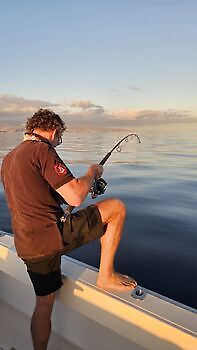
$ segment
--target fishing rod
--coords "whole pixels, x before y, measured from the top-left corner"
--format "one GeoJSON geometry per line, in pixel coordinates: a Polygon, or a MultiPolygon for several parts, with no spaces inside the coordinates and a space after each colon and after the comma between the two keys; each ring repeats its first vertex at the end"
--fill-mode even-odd
{"type": "MultiPolygon", "coordinates": [[[[104,193],[106,189],[107,183],[103,178],[98,178],[100,179],[95,180],[90,190],[91,196],[92,198],[96,198],[99,195],[104,194],[104,193]]],[[[138,135],[131,133],[133,134],[129,134],[123,138],[117,143],[115,145],[104,157],[100,162],[100,163],[98,164],[103,166],[109,158],[113,152],[115,150],[117,150],[119,152],[121,151],[120,144],[124,141],[128,142],[129,138],[130,137],[135,136],[138,140],[139,143],[141,143],[141,141],[138,135]]]]}
{"type": "Polygon", "coordinates": [[[141,141],[138,135],[133,133],[131,134],[129,134],[123,138],[116,144],[115,145],[104,157],[99,164],[100,165],[104,165],[108,159],[111,156],[112,152],[116,149],[119,153],[121,150],[122,149],[118,146],[124,141],[128,142],[128,138],[132,136],[135,136],[138,140],[139,143],[141,143],[141,141]]]}
{"type": "MultiPolygon", "coordinates": [[[[104,194],[105,191],[107,186],[107,182],[102,178],[100,178],[95,180],[91,188],[90,189],[91,196],[93,199],[100,195],[104,194]]],[[[136,137],[139,143],[141,143],[141,141],[138,135],[134,133],[131,133],[124,137],[118,142],[115,145],[104,157],[100,162],[100,163],[98,164],[103,166],[109,158],[115,149],[116,150],[119,152],[121,152],[120,144],[124,141],[128,142],[129,141],[129,137],[133,137],[132,136],[136,137]]],[[[76,207],[69,205],[65,210],[63,215],[60,220],[63,222],[65,222],[67,218],[68,215],[71,214],[72,210],[76,207]]]]}

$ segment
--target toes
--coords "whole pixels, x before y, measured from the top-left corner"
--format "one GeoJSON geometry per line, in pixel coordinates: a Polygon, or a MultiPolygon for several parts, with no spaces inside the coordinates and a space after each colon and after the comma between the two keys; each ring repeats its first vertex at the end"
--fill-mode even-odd
{"type": "Polygon", "coordinates": [[[132,278],[131,277],[129,278],[130,277],[122,279],[118,282],[121,284],[125,286],[132,286],[134,289],[137,285],[137,282],[132,278]]]}
{"type": "Polygon", "coordinates": [[[120,278],[121,276],[121,281],[125,283],[127,283],[135,285],[135,288],[137,286],[137,282],[131,277],[127,275],[119,274],[120,278]]]}
{"type": "Polygon", "coordinates": [[[130,285],[131,284],[135,286],[136,287],[137,286],[137,282],[132,278],[128,276],[127,275],[127,279],[125,275],[125,277],[122,281],[122,282],[130,285]]]}
{"type": "Polygon", "coordinates": [[[125,286],[132,286],[134,289],[136,287],[136,283],[135,283],[132,281],[123,281],[119,283],[125,286]]]}

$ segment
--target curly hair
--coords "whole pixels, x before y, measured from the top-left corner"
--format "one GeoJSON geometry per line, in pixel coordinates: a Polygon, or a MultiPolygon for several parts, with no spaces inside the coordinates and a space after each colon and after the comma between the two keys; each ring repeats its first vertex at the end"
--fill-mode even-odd
{"type": "Polygon", "coordinates": [[[47,109],[43,109],[41,108],[35,113],[34,113],[32,117],[28,118],[25,126],[27,134],[28,133],[33,133],[34,129],[39,129],[47,131],[56,129],[61,133],[66,130],[66,127],[64,122],[60,117],[60,116],[56,114],[52,111],[47,109]]]}

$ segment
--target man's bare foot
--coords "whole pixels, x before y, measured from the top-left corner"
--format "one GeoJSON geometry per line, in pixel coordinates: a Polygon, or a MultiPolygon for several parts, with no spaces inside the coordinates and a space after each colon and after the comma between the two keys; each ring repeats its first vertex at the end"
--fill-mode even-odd
{"type": "Polygon", "coordinates": [[[98,276],[97,282],[97,286],[102,289],[108,290],[121,291],[127,291],[132,290],[137,286],[137,282],[131,277],[114,272],[111,276],[112,277],[106,278],[107,277],[98,276]]]}

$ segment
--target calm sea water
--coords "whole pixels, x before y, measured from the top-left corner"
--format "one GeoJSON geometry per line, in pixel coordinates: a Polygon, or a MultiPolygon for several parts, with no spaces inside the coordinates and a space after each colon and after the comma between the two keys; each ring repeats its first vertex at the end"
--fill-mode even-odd
{"type": "MultiPolygon", "coordinates": [[[[106,193],[97,200],[112,197],[118,197],[125,202],[127,209],[127,217],[123,237],[116,256],[115,263],[116,269],[123,273],[133,276],[140,285],[190,306],[197,308],[197,256],[196,252],[197,242],[197,124],[177,125],[161,126],[137,127],[133,130],[126,128],[91,129],[85,128],[71,128],[65,134],[63,144],[57,148],[59,154],[77,177],[83,175],[89,164],[99,162],[103,157],[114,145],[120,139],[131,131],[138,133],[143,143],[138,144],[136,139],[132,139],[122,147],[122,152],[114,152],[106,164],[103,176],[109,184],[106,193]]],[[[71,256],[89,264],[99,267],[100,243],[96,241],[74,251],[71,256]]],[[[0,132],[0,160],[22,139],[22,132],[0,132]]],[[[0,201],[1,205],[0,218],[0,230],[11,231],[10,218],[3,193],[2,184],[0,184],[0,201]]],[[[92,199],[88,198],[84,205],[92,203],[92,199]]]]}

